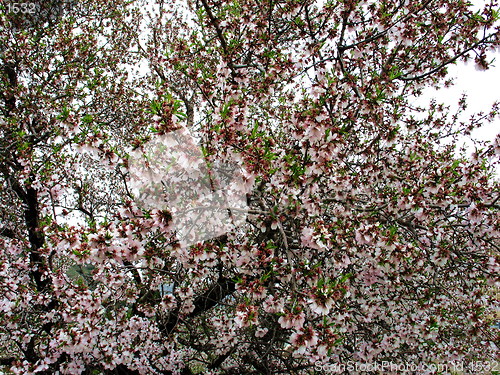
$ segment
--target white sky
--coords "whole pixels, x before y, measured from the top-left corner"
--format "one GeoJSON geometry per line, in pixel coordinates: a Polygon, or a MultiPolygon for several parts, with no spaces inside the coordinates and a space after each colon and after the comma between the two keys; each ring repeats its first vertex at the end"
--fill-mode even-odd
{"type": "MultiPolygon", "coordinates": [[[[450,77],[455,77],[455,85],[449,88],[437,90],[431,88],[425,89],[422,96],[418,101],[419,104],[423,104],[433,98],[440,102],[450,105],[452,113],[457,108],[457,104],[463,93],[467,94],[467,108],[466,113],[468,117],[474,113],[482,111],[486,113],[490,111],[491,107],[495,101],[500,101],[500,54],[497,54],[495,61],[490,69],[483,71],[476,70],[473,61],[467,64],[459,63],[454,66],[450,66],[448,70],[450,77]]],[[[500,131],[500,115],[494,122],[487,124],[483,127],[472,132],[471,136],[481,140],[493,140],[500,131]]]]}
{"type": "MultiPolygon", "coordinates": [[[[467,110],[470,114],[481,111],[488,112],[495,101],[500,101],[500,91],[498,87],[500,80],[500,52],[495,55],[491,54],[487,54],[487,61],[493,58],[495,58],[491,68],[485,71],[480,71],[476,70],[474,60],[467,64],[461,62],[456,65],[448,67],[448,71],[451,76],[456,77],[455,84],[452,88],[437,91],[433,90],[428,90],[428,94],[434,96],[438,101],[442,101],[456,107],[456,104],[463,93],[467,93],[467,100],[468,106],[467,110]]],[[[482,140],[493,140],[500,131],[500,115],[495,121],[483,127],[472,132],[471,136],[476,137],[482,140]]],[[[470,0],[473,5],[473,9],[478,10],[482,9],[491,0],[470,0]]]]}

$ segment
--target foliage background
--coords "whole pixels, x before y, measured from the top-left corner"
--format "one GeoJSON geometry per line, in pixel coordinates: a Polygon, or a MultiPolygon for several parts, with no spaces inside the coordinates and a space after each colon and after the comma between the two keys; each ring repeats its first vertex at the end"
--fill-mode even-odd
{"type": "Polygon", "coordinates": [[[322,366],[349,362],[438,363],[463,360],[467,365],[492,360],[498,351],[498,330],[491,325],[498,319],[499,180],[493,177],[499,161],[500,137],[479,143],[471,156],[455,147],[460,138],[497,117],[497,106],[463,120],[466,101],[461,99],[455,112],[441,103],[419,106],[414,103],[426,87],[448,86],[447,66],[469,59],[480,69],[488,69],[491,53],[498,48],[498,7],[495,1],[476,12],[465,1],[328,1],[318,5],[313,1],[154,1],[75,1],[57,9],[57,2],[40,2],[40,12],[34,15],[8,13],[5,1],[0,14],[1,77],[0,204],[1,365],[11,373],[122,374],[228,374],[321,373],[322,366]],[[198,136],[208,163],[236,153],[249,189],[250,215],[245,225],[220,237],[184,249],[177,244],[169,210],[139,208],[127,187],[129,150],[184,126],[198,136]],[[146,62],[147,70],[135,70],[146,62]]]}

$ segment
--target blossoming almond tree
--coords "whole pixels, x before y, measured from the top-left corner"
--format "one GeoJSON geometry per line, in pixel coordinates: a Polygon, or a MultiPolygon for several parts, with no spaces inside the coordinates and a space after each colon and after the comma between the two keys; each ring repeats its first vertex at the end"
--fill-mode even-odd
{"type": "MultiPolygon", "coordinates": [[[[496,116],[497,107],[464,119],[465,98],[456,113],[438,102],[419,108],[413,103],[425,87],[450,85],[447,66],[472,59],[480,69],[487,69],[499,44],[496,1],[475,12],[466,1],[446,0],[405,1],[220,0],[174,1],[80,1],[50,17],[52,2],[40,2],[46,11],[31,15],[2,3],[0,13],[0,130],[0,362],[4,373],[75,374],[324,374],[335,364],[379,362],[433,364],[457,361],[466,365],[495,359],[499,331],[492,326],[498,317],[499,183],[494,174],[500,156],[500,135],[488,142],[478,143],[471,157],[456,148],[457,140],[496,116]],[[169,208],[159,208],[141,206],[130,188],[129,155],[153,141],[182,127],[196,135],[208,166],[235,154],[240,162],[249,206],[246,222],[222,235],[188,246],[180,246],[169,208]]],[[[170,193],[176,184],[167,180],[170,193]]]]}

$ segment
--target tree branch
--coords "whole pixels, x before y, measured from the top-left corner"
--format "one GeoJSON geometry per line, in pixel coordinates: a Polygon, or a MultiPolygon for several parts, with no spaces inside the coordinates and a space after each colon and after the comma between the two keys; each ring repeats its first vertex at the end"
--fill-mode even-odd
{"type": "MultiPolygon", "coordinates": [[[[195,308],[186,318],[193,318],[199,315],[217,305],[226,297],[232,294],[236,289],[236,283],[233,281],[225,277],[221,277],[210,289],[196,298],[193,304],[194,304],[195,308]]],[[[163,327],[167,333],[171,333],[175,328],[180,320],[178,311],[173,311],[170,316],[167,323],[163,325],[163,327]]]]}

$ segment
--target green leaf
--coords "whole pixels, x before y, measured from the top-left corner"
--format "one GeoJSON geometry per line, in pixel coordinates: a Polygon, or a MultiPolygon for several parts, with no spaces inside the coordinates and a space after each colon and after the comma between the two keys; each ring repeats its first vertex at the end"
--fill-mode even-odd
{"type": "Polygon", "coordinates": [[[68,107],[64,106],[61,112],[57,117],[58,120],[65,121],[69,116],[70,112],[68,107]]]}
{"type": "Polygon", "coordinates": [[[338,284],[341,284],[347,281],[352,275],[352,273],[349,273],[342,275],[338,281],[338,284]]]}
{"type": "Polygon", "coordinates": [[[492,9],[491,9],[493,21],[498,21],[500,18],[500,10],[492,9]]]}
{"type": "Polygon", "coordinates": [[[337,345],[341,344],[344,339],[344,337],[342,337],[340,338],[336,340],[335,339],[334,346],[339,346],[337,345]]]}
{"type": "Polygon", "coordinates": [[[325,279],[323,278],[319,278],[317,286],[319,287],[317,288],[322,288],[325,284],[325,279]]]}
{"type": "Polygon", "coordinates": [[[233,102],[233,99],[232,99],[225,103],[220,113],[221,113],[221,118],[226,118],[229,114],[231,106],[233,102]]]}
{"type": "Polygon", "coordinates": [[[88,114],[87,114],[83,116],[82,119],[83,122],[89,124],[87,123],[92,123],[93,119],[93,116],[88,114]]]}
{"type": "Polygon", "coordinates": [[[258,121],[255,121],[255,123],[251,133],[251,137],[252,139],[256,138],[259,127],[259,125],[258,121]]]}
{"type": "Polygon", "coordinates": [[[461,161],[462,160],[455,160],[452,164],[451,169],[454,170],[460,165],[461,161]]]}
{"type": "Polygon", "coordinates": [[[177,112],[174,112],[175,116],[177,116],[177,118],[181,120],[186,118],[188,116],[184,113],[179,111],[175,111],[177,112]]]}
{"type": "Polygon", "coordinates": [[[154,115],[156,115],[160,113],[161,109],[161,103],[157,101],[153,100],[152,100],[150,104],[150,112],[154,115]]]}
{"type": "Polygon", "coordinates": [[[402,75],[402,74],[398,67],[396,66],[392,66],[390,71],[389,74],[389,78],[392,80],[397,78],[402,75]]]}

